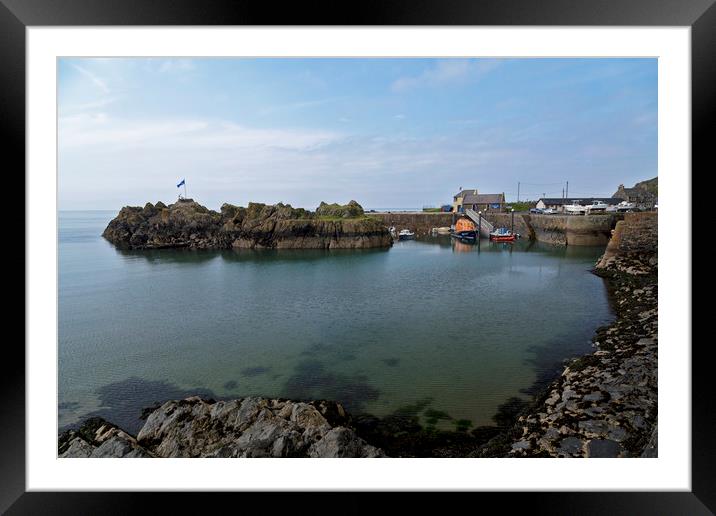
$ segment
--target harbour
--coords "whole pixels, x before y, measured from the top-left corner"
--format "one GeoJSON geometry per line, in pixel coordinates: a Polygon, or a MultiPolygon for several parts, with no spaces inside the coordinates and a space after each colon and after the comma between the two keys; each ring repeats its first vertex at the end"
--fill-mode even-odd
{"type": "Polygon", "coordinates": [[[219,398],[253,395],[337,400],[353,412],[386,416],[422,402],[421,424],[450,429],[458,421],[469,421],[470,428],[491,424],[499,406],[512,397],[525,398],[536,382],[558,372],[563,359],[590,352],[592,331],[612,318],[603,281],[589,272],[603,251],[601,247],[555,246],[525,239],[509,244],[488,241],[469,246],[444,235],[395,242],[390,249],[286,250],[208,250],[162,249],[136,251],[117,249],[99,236],[113,212],[69,212],[60,214],[60,336],[59,423],[61,428],[95,413],[128,429],[136,429],[142,409],[167,399],[193,394],[219,398]],[[435,411],[447,416],[435,420],[435,411]]]}

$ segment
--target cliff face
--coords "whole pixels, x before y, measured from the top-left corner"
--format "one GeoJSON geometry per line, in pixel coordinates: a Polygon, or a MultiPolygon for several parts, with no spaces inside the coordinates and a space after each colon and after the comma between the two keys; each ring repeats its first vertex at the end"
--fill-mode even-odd
{"type": "Polygon", "coordinates": [[[66,432],[58,438],[59,458],[181,457],[185,458],[200,457],[385,457],[384,453],[357,436],[350,426],[350,418],[341,405],[333,402],[319,401],[308,403],[277,399],[251,398],[215,402],[193,397],[182,400],[170,401],[153,410],[148,416],[145,424],[136,437],[99,418],[88,419],[79,429],[66,432]]]}
{"type": "Polygon", "coordinates": [[[182,200],[168,206],[160,202],[155,205],[148,203],[143,207],[124,207],[102,233],[105,238],[121,248],[138,249],[174,248],[178,247],[227,249],[232,247],[249,249],[272,248],[292,248],[317,249],[389,247],[393,243],[388,230],[378,221],[365,217],[359,204],[354,201],[345,206],[321,204],[316,213],[282,204],[270,205],[250,202],[248,207],[239,207],[228,204],[223,205],[220,212],[213,211],[191,200],[182,200]]]}

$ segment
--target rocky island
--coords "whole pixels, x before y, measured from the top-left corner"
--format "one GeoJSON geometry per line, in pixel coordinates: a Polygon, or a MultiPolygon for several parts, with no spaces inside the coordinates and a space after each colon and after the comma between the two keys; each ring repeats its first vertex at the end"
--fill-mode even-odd
{"type": "Polygon", "coordinates": [[[220,212],[210,210],[191,199],[181,199],[168,206],[161,202],[154,204],[148,203],[143,207],[124,206],[103,232],[103,237],[118,247],[132,249],[189,248],[202,249],[228,249],[232,248],[255,249],[342,249],[383,248],[392,246],[392,239],[387,228],[377,220],[365,216],[363,208],[354,200],[345,205],[321,203],[315,212],[280,203],[273,205],[258,203],[249,203],[248,207],[239,207],[226,203],[221,206],[220,212]]]}

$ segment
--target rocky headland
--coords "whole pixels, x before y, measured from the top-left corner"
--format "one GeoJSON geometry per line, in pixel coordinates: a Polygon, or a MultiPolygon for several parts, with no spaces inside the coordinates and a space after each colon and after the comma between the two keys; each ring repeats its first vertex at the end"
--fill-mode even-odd
{"type": "Polygon", "coordinates": [[[147,411],[146,422],[137,435],[133,436],[101,418],[92,418],[84,422],[78,429],[66,431],[59,437],[58,450],[60,458],[115,458],[180,457],[184,458],[235,457],[384,457],[384,452],[361,439],[350,426],[350,418],[339,403],[325,401],[301,402],[251,397],[225,401],[204,400],[197,396],[181,400],[170,401],[147,411]]]}
{"type": "Polygon", "coordinates": [[[143,207],[124,206],[101,235],[116,246],[127,249],[151,249],[174,248],[215,249],[241,248],[246,249],[351,249],[391,247],[392,239],[386,227],[377,220],[365,216],[363,208],[354,200],[345,205],[323,203],[313,212],[283,204],[269,205],[258,203],[249,203],[248,207],[240,207],[225,203],[218,212],[209,209],[190,199],[182,199],[168,206],[161,202],[154,204],[148,203],[143,207]]]}

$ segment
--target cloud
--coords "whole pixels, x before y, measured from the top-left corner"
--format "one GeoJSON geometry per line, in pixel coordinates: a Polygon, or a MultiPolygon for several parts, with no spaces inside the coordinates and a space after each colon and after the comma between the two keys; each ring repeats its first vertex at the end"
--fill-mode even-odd
{"type": "Polygon", "coordinates": [[[284,128],[262,129],[219,120],[199,119],[169,119],[131,120],[100,114],[83,113],[59,118],[59,175],[61,204],[66,207],[90,209],[114,208],[127,204],[143,204],[147,199],[171,201],[176,192],[175,179],[185,177],[190,181],[191,196],[216,209],[223,202],[288,202],[313,209],[321,200],[346,202],[353,198],[376,207],[402,205],[419,207],[453,193],[455,177],[476,178],[479,173],[490,177],[505,164],[522,157],[520,152],[498,145],[484,146],[475,138],[457,140],[439,137],[410,137],[403,135],[351,135],[317,130],[284,128]]]}
{"type": "Polygon", "coordinates": [[[281,129],[261,129],[245,127],[231,122],[197,119],[172,119],[132,120],[113,118],[101,113],[96,114],[82,114],[60,117],[59,128],[59,144],[61,149],[81,148],[88,150],[99,147],[134,149],[138,148],[162,150],[217,149],[223,148],[236,149],[267,147],[290,149],[307,149],[333,141],[339,136],[328,131],[281,129]]]}
{"type": "Polygon", "coordinates": [[[276,113],[298,110],[322,106],[343,100],[347,97],[331,97],[329,98],[300,101],[266,107],[260,110],[259,113],[263,116],[276,113]]]}
{"type": "Polygon", "coordinates": [[[61,116],[76,114],[92,111],[105,107],[119,100],[121,97],[106,97],[96,100],[80,104],[68,105],[65,107],[61,107],[61,116]]]}
{"type": "Polygon", "coordinates": [[[85,68],[75,64],[71,65],[84,76],[87,78],[104,93],[106,94],[110,92],[109,88],[106,82],[101,78],[94,73],[85,68]]]}
{"type": "Polygon", "coordinates": [[[499,59],[447,59],[437,61],[434,65],[415,76],[407,76],[396,79],[391,85],[391,91],[398,93],[417,88],[443,86],[476,79],[488,73],[501,64],[499,59]]]}

